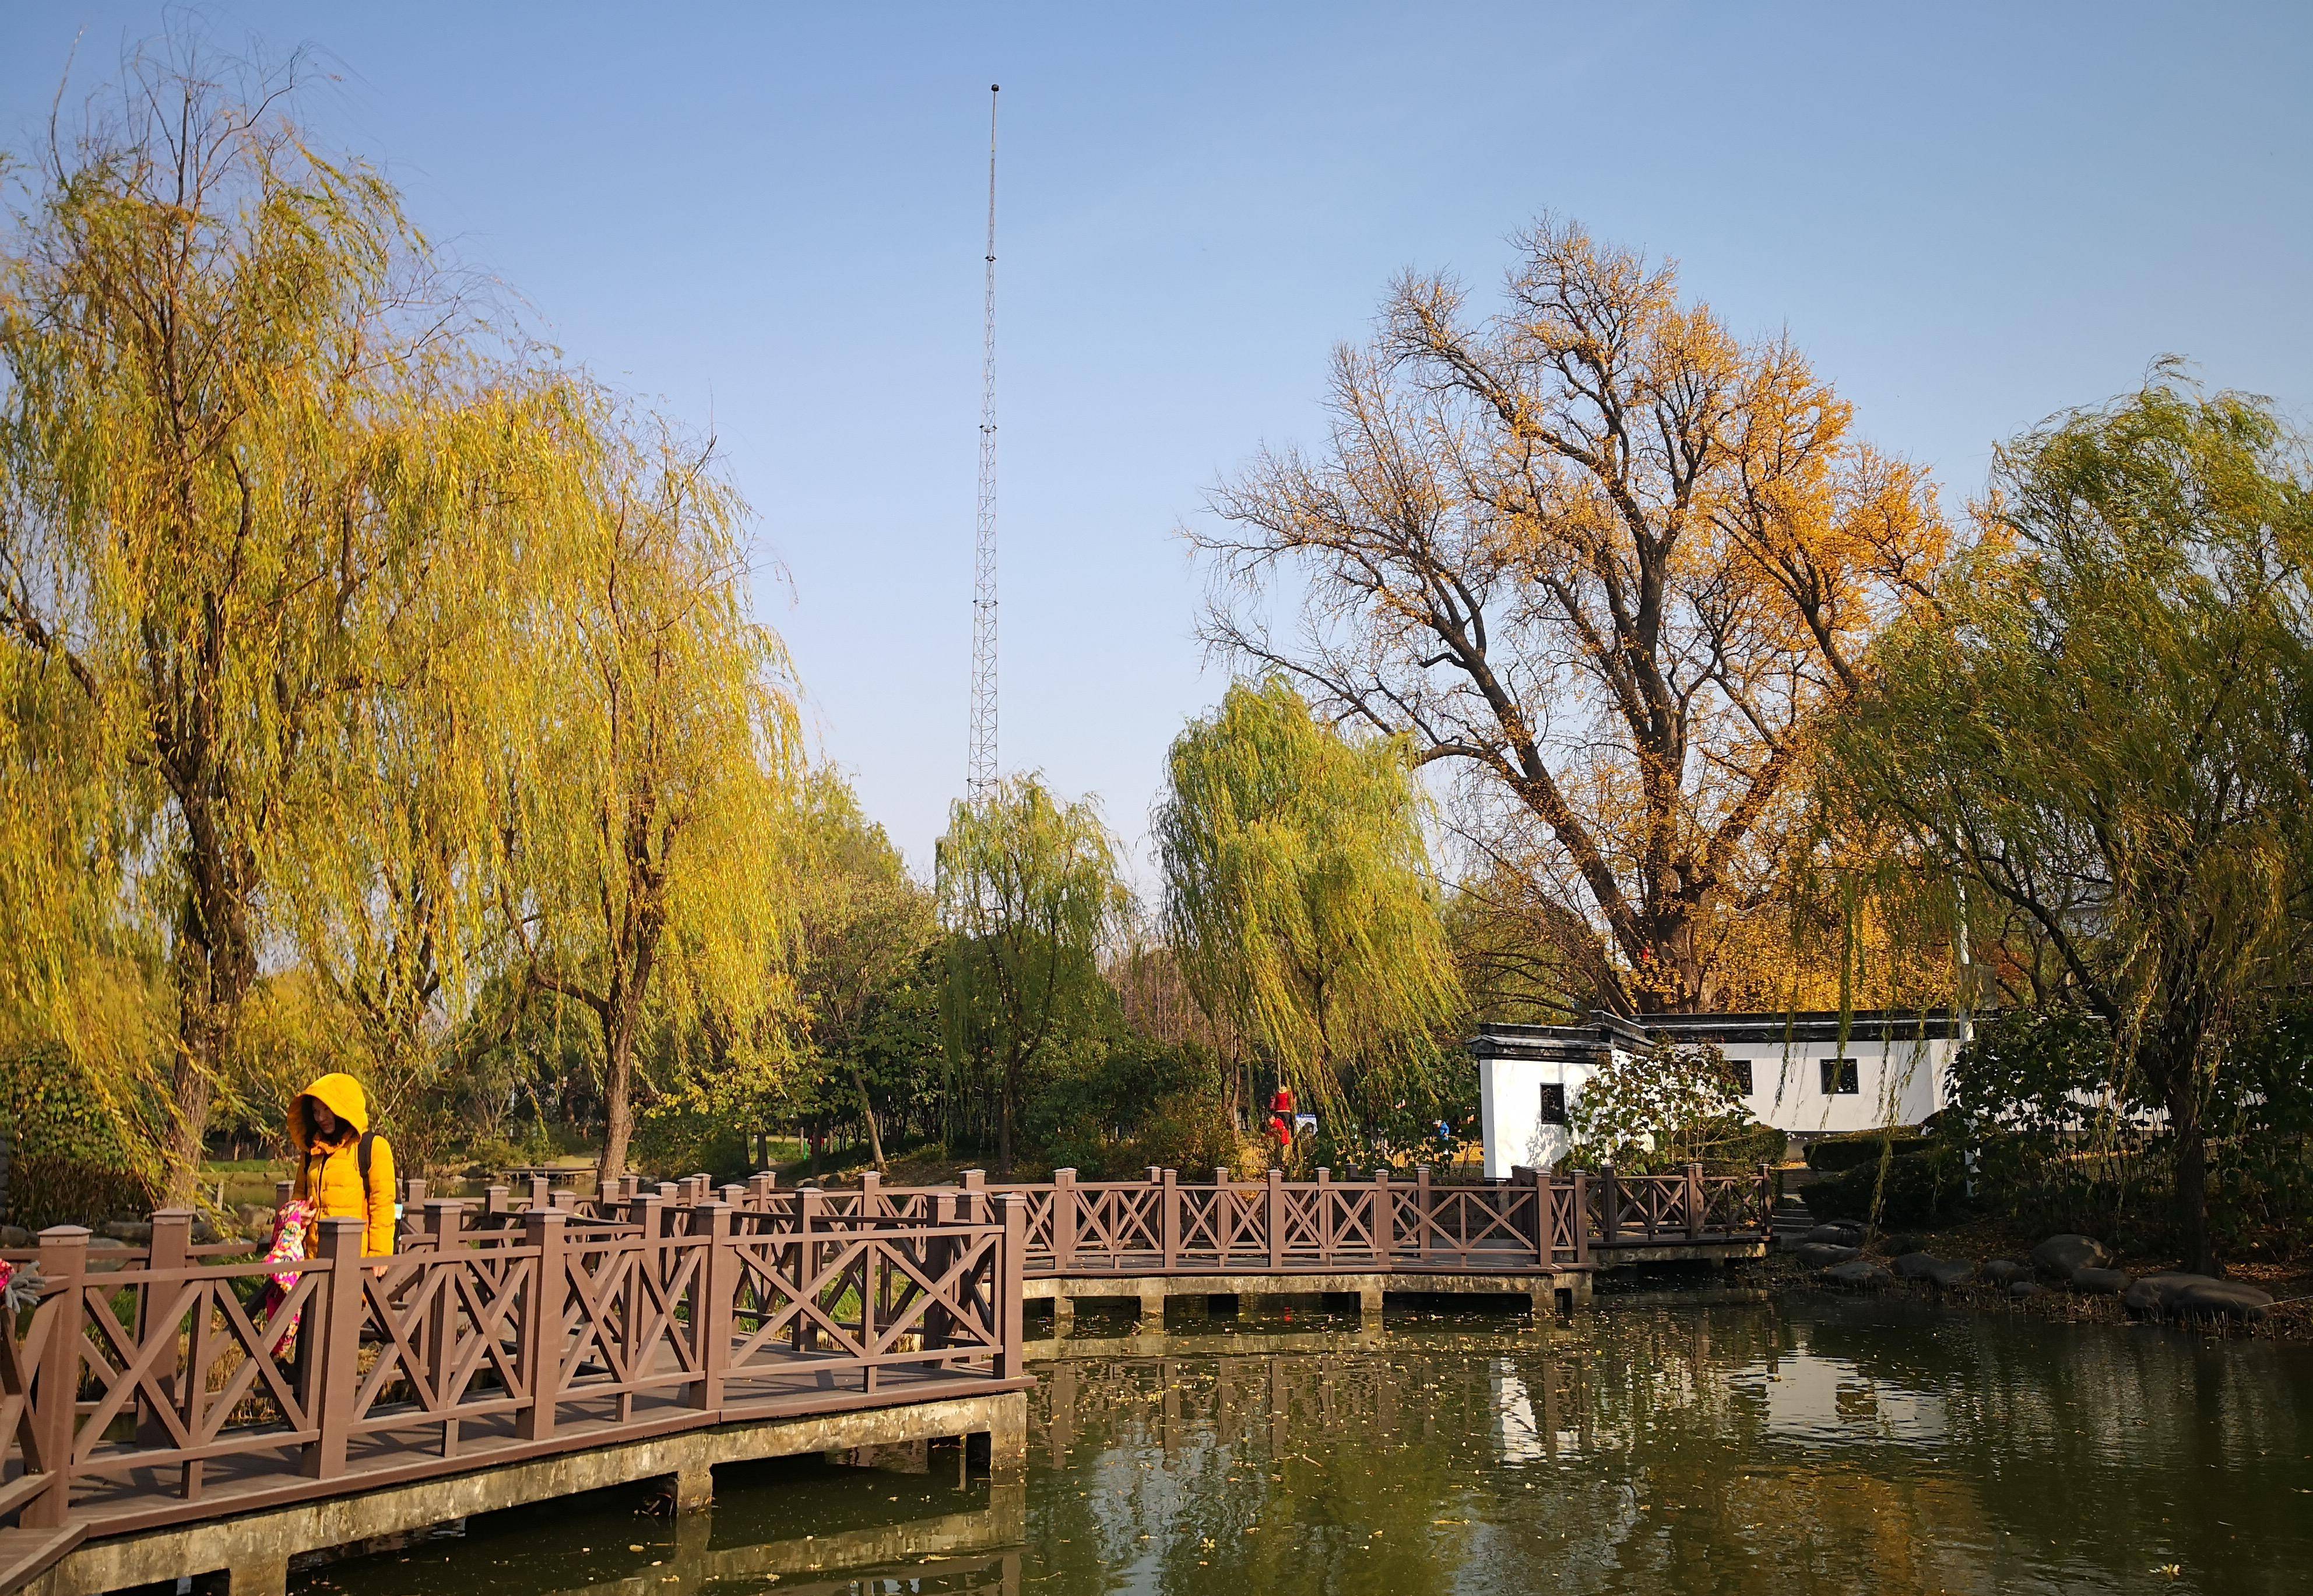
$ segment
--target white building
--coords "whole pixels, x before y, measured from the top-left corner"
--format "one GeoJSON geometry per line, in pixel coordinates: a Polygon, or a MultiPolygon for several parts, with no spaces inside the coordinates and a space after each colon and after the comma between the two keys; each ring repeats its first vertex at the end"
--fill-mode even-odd
{"type": "Polygon", "coordinates": [[[1948,1010],[1855,1012],[1847,1017],[1843,1039],[1838,1013],[1651,1016],[1634,1021],[1599,1012],[1583,1026],[1488,1025],[1465,1045],[1479,1064],[1486,1174],[1506,1178],[1516,1167],[1554,1168],[1568,1154],[1567,1115],[1590,1075],[1614,1054],[1641,1054],[1661,1039],[1682,1045],[1717,1044],[1734,1071],[1750,1111],[1758,1121],[1795,1133],[1816,1134],[1917,1124],[1946,1105],[1949,1065],[1965,1019],[1948,1010]]]}

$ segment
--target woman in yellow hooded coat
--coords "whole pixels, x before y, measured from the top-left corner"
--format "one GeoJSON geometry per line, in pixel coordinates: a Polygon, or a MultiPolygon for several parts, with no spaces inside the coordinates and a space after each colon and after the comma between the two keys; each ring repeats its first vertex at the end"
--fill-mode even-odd
{"type": "MultiPolygon", "coordinates": [[[[350,1074],[330,1073],[314,1081],[292,1103],[288,1134],[301,1156],[293,1195],[312,1205],[314,1218],[356,1217],[365,1221],[364,1255],[386,1256],[394,1252],[396,1212],[394,1165],[391,1145],[384,1137],[369,1133],[369,1114],[365,1091],[350,1074]]],[[[318,1243],[318,1227],[308,1245],[318,1243]]]]}

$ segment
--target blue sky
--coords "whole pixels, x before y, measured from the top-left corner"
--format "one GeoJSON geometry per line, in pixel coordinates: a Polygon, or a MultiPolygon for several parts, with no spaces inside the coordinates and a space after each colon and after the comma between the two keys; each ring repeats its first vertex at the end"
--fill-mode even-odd
{"type": "MultiPolygon", "coordinates": [[[[796,655],[818,748],[855,773],[866,803],[923,869],[964,768],[988,84],[1004,84],[999,307],[1004,763],[1100,798],[1136,851],[1170,736],[1227,684],[1192,639],[1201,580],[1175,534],[1211,481],[1260,445],[1311,437],[1328,348],[1364,331],[1388,277],[1409,264],[1494,280],[1511,230],[1546,207],[1681,264],[1684,284],[1747,334],[1788,330],[1856,404],[1864,434],[1932,466],[1954,504],[1980,486],[1992,442],[2064,407],[2123,391],[2161,353],[2187,355],[2208,382],[2270,393],[2304,421],[2313,387],[2313,6],[2098,4],[1840,6],[1739,4],[1121,6],[271,5],[246,2],[198,12],[219,45],[312,46],[333,74],[304,102],[324,141],[381,163],[430,233],[515,287],[569,356],[717,436],[759,516],[757,606],[796,655]]],[[[162,6],[0,1],[0,140],[35,137],[77,36],[75,95],[163,23],[162,6]]]]}

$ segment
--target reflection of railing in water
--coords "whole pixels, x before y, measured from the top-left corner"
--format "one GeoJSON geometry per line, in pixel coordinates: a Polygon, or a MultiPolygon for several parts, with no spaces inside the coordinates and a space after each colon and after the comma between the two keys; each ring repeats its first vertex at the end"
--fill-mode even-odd
{"type": "Polygon", "coordinates": [[[863,1582],[895,1580],[915,1593],[986,1592],[1020,1596],[1020,1547],[1025,1539],[1025,1485],[1017,1481],[991,1483],[987,1507],[900,1523],[720,1548],[712,1545],[710,1515],[688,1515],[677,1521],[673,1555],[644,1573],[557,1592],[553,1596],[682,1596],[721,1582],[775,1582],[780,1596],[833,1596],[858,1592],[863,1582]]]}
{"type": "MultiPolygon", "coordinates": [[[[1469,1358],[1442,1363],[1415,1396],[1400,1389],[1403,1372],[1386,1354],[1314,1354],[1300,1353],[1138,1357],[1088,1368],[1069,1362],[1049,1365],[1030,1401],[1030,1451],[1042,1446],[1057,1468],[1082,1433],[1110,1422],[1171,1453],[1202,1433],[1224,1444],[1250,1445],[1271,1458],[1298,1454],[1313,1433],[1368,1441],[1410,1424],[1424,1434],[1438,1429],[1491,1421],[1500,1406],[1500,1361],[1469,1358]]],[[[1520,1355],[1520,1396],[1531,1404],[1536,1433],[1548,1437],[1552,1455],[1571,1436],[1570,1450],[1588,1447],[1587,1408],[1582,1362],[1538,1349],[1520,1355]]]]}

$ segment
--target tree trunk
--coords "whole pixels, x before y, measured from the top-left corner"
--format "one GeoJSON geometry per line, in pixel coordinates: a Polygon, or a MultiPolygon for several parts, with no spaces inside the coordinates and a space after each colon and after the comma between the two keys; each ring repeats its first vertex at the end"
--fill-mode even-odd
{"type": "Polygon", "coordinates": [[[194,1203],[198,1185],[214,1076],[214,1060],[198,1058],[192,1050],[194,1043],[180,1034],[172,1084],[175,1112],[166,1154],[165,1185],[166,1206],[190,1207],[194,1203]]]}
{"type": "Polygon", "coordinates": [[[1016,1048],[1007,1058],[1003,1071],[998,1109],[998,1172],[1000,1177],[1008,1178],[1013,1169],[1013,1147],[1016,1103],[1018,1096],[1022,1066],[1019,1052],[1016,1048]]]}
{"type": "Polygon", "coordinates": [[[633,1032],[637,1017],[631,1006],[614,999],[604,1019],[606,1051],[606,1138],[598,1170],[598,1190],[609,1191],[611,1183],[625,1176],[632,1133],[633,1032]]]}
{"type": "Polygon", "coordinates": [[[879,1175],[886,1171],[886,1162],[880,1137],[880,1130],[869,1099],[863,1075],[855,1064],[851,1072],[868,1139],[873,1166],[879,1175]]]}
{"type": "Polygon", "coordinates": [[[232,1038],[240,1007],[254,977],[254,961],[236,931],[240,906],[230,900],[222,863],[196,857],[190,863],[196,880],[211,884],[206,892],[197,887],[186,896],[173,962],[178,1010],[177,1043],[171,1085],[174,1113],[165,1153],[164,1190],[169,1206],[192,1207],[198,1189],[213,1091],[232,1038]]]}
{"type": "Polygon", "coordinates": [[[2189,1271],[2214,1275],[2220,1272],[2208,1226],[2206,1147],[2196,1072],[2188,1067],[2177,1070],[2168,1100],[2170,1125],[2175,1145],[2175,1210],[2185,1267],[2189,1271]]]}

